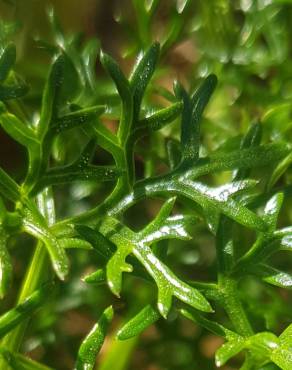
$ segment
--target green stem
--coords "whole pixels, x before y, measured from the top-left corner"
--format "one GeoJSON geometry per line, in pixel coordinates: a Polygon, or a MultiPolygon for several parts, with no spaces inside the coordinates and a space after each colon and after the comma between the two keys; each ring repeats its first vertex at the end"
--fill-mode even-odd
{"type": "Polygon", "coordinates": [[[253,335],[253,330],[248,319],[245,311],[240,300],[238,293],[238,285],[236,280],[232,279],[226,275],[221,274],[223,275],[219,275],[218,284],[223,297],[222,298],[222,303],[237,333],[243,336],[249,336],[253,335]]]}
{"type": "MultiPolygon", "coordinates": [[[[49,258],[45,247],[44,247],[42,242],[38,242],[30,264],[26,273],[19,295],[17,303],[18,304],[22,302],[37,289],[47,276],[48,272],[47,266],[49,265],[49,258]]],[[[38,208],[43,215],[47,220],[49,225],[53,224],[55,220],[55,214],[53,198],[50,190],[46,188],[37,198],[38,208]]],[[[2,343],[5,347],[13,352],[19,351],[28,322],[29,321],[25,321],[12,331],[3,339],[2,343]]]]}

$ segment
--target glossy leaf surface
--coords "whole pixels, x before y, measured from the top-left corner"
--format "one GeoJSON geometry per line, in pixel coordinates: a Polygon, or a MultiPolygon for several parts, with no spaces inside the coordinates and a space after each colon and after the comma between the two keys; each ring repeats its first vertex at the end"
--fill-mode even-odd
{"type": "Polygon", "coordinates": [[[111,306],[104,311],[98,321],[87,336],[83,341],[79,349],[76,367],[77,370],[89,370],[94,368],[96,357],[102,346],[109,326],[112,320],[113,316],[113,310],[111,306]]]}

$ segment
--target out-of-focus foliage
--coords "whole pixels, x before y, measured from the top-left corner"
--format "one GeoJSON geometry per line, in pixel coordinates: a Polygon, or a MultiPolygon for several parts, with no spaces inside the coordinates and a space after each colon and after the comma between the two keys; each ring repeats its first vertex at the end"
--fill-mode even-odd
{"type": "Polygon", "coordinates": [[[9,155],[1,155],[0,185],[0,292],[2,315],[0,319],[0,369],[89,369],[142,370],[247,369],[292,369],[291,298],[292,275],[291,266],[292,227],[291,200],[292,127],[291,114],[292,81],[291,72],[292,1],[286,0],[175,0],[71,1],[0,1],[0,109],[1,145],[9,155]]]}

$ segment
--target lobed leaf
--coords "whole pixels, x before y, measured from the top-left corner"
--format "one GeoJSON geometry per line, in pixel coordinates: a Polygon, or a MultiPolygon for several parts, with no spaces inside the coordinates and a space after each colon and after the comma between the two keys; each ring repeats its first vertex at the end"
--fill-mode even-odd
{"type": "Polygon", "coordinates": [[[56,59],[52,65],[49,74],[44,90],[42,98],[42,105],[38,127],[38,136],[43,139],[51,124],[58,116],[60,107],[66,102],[71,99],[77,94],[79,81],[77,73],[69,57],[63,52],[56,59]]]}
{"type": "Polygon", "coordinates": [[[178,239],[187,240],[191,239],[191,237],[187,231],[187,226],[193,223],[195,218],[190,216],[184,215],[177,215],[170,217],[169,216],[175,203],[176,197],[169,199],[162,207],[157,215],[154,220],[147,225],[139,234],[142,243],[149,244],[149,245],[160,240],[165,239],[169,239],[174,238],[178,239]]]}
{"type": "Polygon", "coordinates": [[[229,184],[218,188],[210,188],[205,185],[185,179],[186,180],[181,180],[175,184],[169,184],[169,190],[173,189],[175,191],[179,194],[183,195],[188,198],[193,200],[203,207],[214,207],[230,218],[245,226],[258,230],[266,230],[267,226],[261,218],[238,202],[234,200],[231,196],[244,189],[249,186],[254,184],[254,182],[241,182],[229,184]]]}
{"type": "Polygon", "coordinates": [[[181,132],[182,161],[188,164],[196,162],[199,157],[200,135],[200,121],[204,110],[217,84],[217,79],[215,75],[209,75],[204,81],[191,98],[188,95],[181,86],[176,86],[176,95],[182,99],[184,106],[182,115],[181,132]]]}
{"type": "Polygon", "coordinates": [[[68,272],[68,260],[66,254],[64,250],[61,246],[59,241],[52,233],[46,224],[45,221],[40,214],[35,211],[25,207],[23,210],[23,227],[26,232],[35,237],[43,242],[47,249],[54,269],[58,277],[62,280],[64,280],[68,272]]]}
{"type": "MultiPolygon", "coordinates": [[[[103,221],[99,229],[101,233],[117,246],[117,250],[110,260],[107,266],[107,279],[110,287],[114,294],[119,294],[121,287],[122,273],[125,271],[129,272],[133,269],[126,261],[127,255],[132,254],[142,263],[148,273],[154,280],[158,288],[158,309],[162,316],[166,317],[170,309],[173,296],[190,305],[200,310],[210,312],[212,309],[209,303],[197,289],[191,287],[176,277],[174,273],[157,258],[149,246],[143,240],[140,233],[135,233],[121,224],[112,217],[106,217],[103,221]]],[[[173,205],[167,204],[162,212],[167,212],[167,208],[173,205]]]]}
{"type": "Polygon", "coordinates": [[[131,242],[120,243],[118,249],[108,262],[106,268],[106,274],[109,287],[113,294],[119,297],[120,295],[122,284],[122,272],[132,272],[133,270],[132,265],[126,262],[126,257],[133,251],[133,246],[131,242]]]}
{"type": "Polygon", "coordinates": [[[236,169],[244,169],[265,166],[276,162],[282,159],[290,150],[286,144],[274,143],[276,144],[267,144],[233,151],[229,153],[211,155],[209,158],[203,158],[199,159],[195,167],[191,168],[186,174],[186,176],[193,179],[213,172],[222,171],[228,171],[236,169]]]}
{"type": "Polygon", "coordinates": [[[166,318],[171,307],[172,301],[172,297],[175,296],[183,302],[199,310],[207,312],[211,312],[212,310],[211,306],[201,293],[196,289],[191,287],[186,283],[176,277],[174,273],[155,256],[150,247],[142,243],[134,246],[133,253],[138,260],[143,264],[147,271],[154,280],[158,288],[158,309],[161,315],[166,318]]]}

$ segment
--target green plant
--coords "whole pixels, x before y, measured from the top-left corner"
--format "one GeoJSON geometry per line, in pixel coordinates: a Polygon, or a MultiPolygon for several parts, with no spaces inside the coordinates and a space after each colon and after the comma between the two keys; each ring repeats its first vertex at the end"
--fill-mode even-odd
{"type": "MultiPolygon", "coordinates": [[[[160,46],[157,42],[151,44],[151,35],[147,34],[147,27],[159,2],[154,1],[148,10],[140,7],[140,2],[134,1],[140,22],[138,47],[145,49],[128,78],[113,58],[99,49],[99,45],[94,39],[82,44],[77,37],[67,37],[52,13],[51,18],[56,38],[54,46],[41,42],[53,56],[49,73],[45,82],[37,116],[26,99],[27,87],[13,70],[16,56],[14,44],[3,45],[0,61],[0,123],[3,130],[27,151],[27,168],[22,180],[17,181],[1,168],[0,175],[1,210],[0,289],[1,299],[7,292],[11,279],[12,267],[7,246],[8,240],[28,234],[36,240],[36,247],[27,272],[23,280],[17,304],[0,317],[0,332],[2,339],[0,353],[3,368],[44,369],[48,368],[19,354],[28,322],[38,307],[46,308],[46,293],[57,294],[57,286],[63,286],[58,280],[71,280],[67,250],[84,251],[86,265],[95,253],[98,257],[97,269],[82,278],[89,288],[106,285],[115,296],[123,296],[124,273],[130,273],[158,292],[142,299],[137,296],[138,304],[125,317],[132,317],[119,327],[116,337],[121,341],[136,337],[152,324],[164,320],[170,325],[184,317],[225,340],[215,355],[216,366],[220,367],[240,352],[246,353],[240,369],[290,369],[292,365],[292,330],[285,320],[280,331],[267,321],[280,320],[285,303],[280,303],[278,310],[263,306],[265,292],[276,292],[276,299],[281,301],[279,291],[269,290],[269,285],[287,289],[292,285],[292,275],[276,268],[271,257],[282,251],[290,252],[292,243],[291,214],[278,221],[284,202],[288,208],[291,191],[291,144],[288,137],[280,134],[272,141],[267,135],[267,130],[261,122],[250,124],[245,134],[233,139],[227,138],[213,150],[202,144],[201,124],[206,107],[217,85],[217,78],[213,73],[196,82],[196,88],[187,90],[176,80],[172,91],[157,88],[156,81],[159,70],[160,46]],[[208,232],[216,248],[216,265],[207,279],[180,278],[168,264],[167,254],[171,247],[170,240],[188,241],[200,234],[200,228],[208,232]],[[60,194],[65,207],[54,208],[59,185],[88,184],[90,197],[100,193],[105,196],[82,212],[73,215],[65,199],[66,191],[60,194]],[[131,225],[127,211],[145,200],[149,203],[158,197],[162,202],[160,209],[143,226],[131,225]],[[99,81],[94,73],[96,55],[99,51],[101,64],[112,82],[99,81]],[[109,154],[106,164],[94,164],[97,146],[109,154]],[[256,299],[246,292],[254,284],[260,285],[256,299]],[[116,132],[106,127],[107,120],[119,120],[116,132]],[[152,101],[155,94],[167,99],[166,106],[152,101]],[[137,155],[142,159],[144,170],[139,174],[137,155]],[[97,188],[96,183],[112,184],[109,192],[107,186],[97,188]],[[168,131],[173,121],[176,129],[168,131]],[[149,143],[157,148],[148,150],[149,143]],[[164,170],[158,170],[162,163],[164,170]],[[285,181],[279,182],[286,174],[285,181]]],[[[92,369],[115,312],[110,305],[101,315],[97,323],[81,344],[76,360],[76,369],[92,369]]],[[[162,54],[183,34],[183,8],[179,8],[170,38],[163,43],[162,54]]],[[[125,368],[135,338],[123,347],[115,350],[125,354],[121,369],[125,368]]],[[[113,366],[109,356],[99,367],[105,370],[113,366]]],[[[103,301],[98,311],[109,304],[103,301]]],[[[266,111],[263,120],[269,121],[266,111]]]]}

